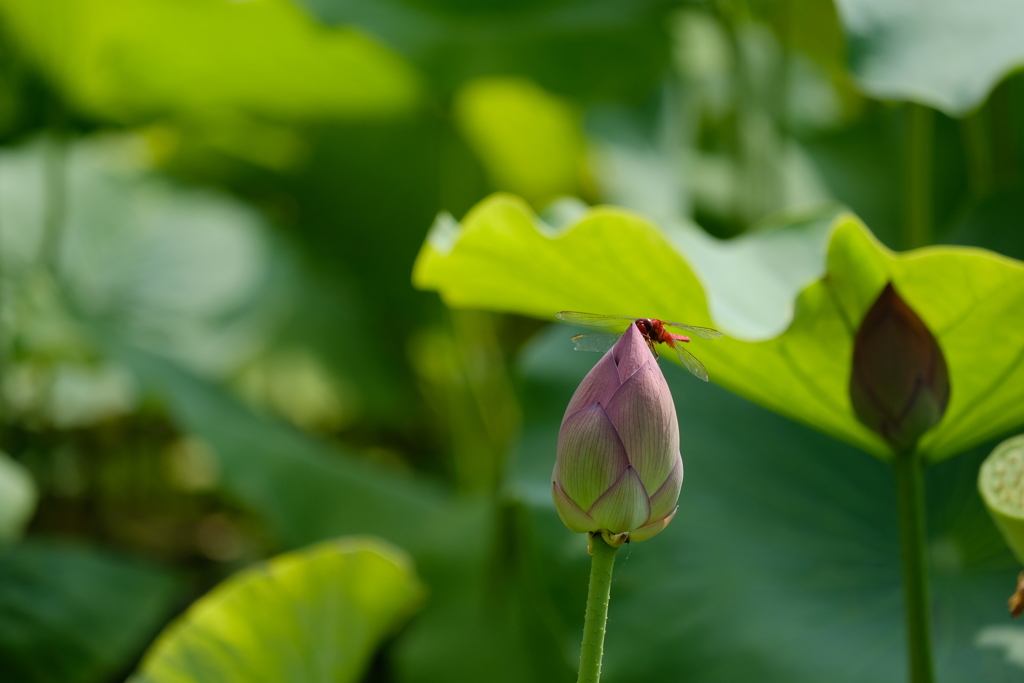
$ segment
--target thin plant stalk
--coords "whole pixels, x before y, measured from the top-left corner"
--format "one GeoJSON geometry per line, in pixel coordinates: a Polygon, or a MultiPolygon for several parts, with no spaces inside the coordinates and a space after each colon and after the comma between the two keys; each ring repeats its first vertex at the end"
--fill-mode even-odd
{"type": "Polygon", "coordinates": [[[990,134],[986,116],[989,112],[987,107],[979,110],[961,120],[960,124],[963,135],[963,141],[968,163],[970,188],[972,196],[977,199],[983,198],[991,194],[995,183],[993,157],[990,134]]]}
{"type": "Polygon", "coordinates": [[[897,487],[897,498],[902,558],[908,660],[911,683],[934,683],[934,673],[930,619],[931,615],[926,547],[924,473],[924,465],[918,453],[905,453],[894,456],[893,464],[897,487]]]}
{"type": "Polygon", "coordinates": [[[925,246],[932,242],[932,168],[933,146],[932,141],[934,112],[925,106],[911,103],[907,105],[907,121],[904,192],[905,198],[904,236],[905,248],[910,249],[925,246]]]}
{"type": "Polygon", "coordinates": [[[38,255],[39,267],[50,269],[51,273],[56,273],[57,269],[64,229],[67,193],[67,140],[63,131],[57,127],[46,142],[44,170],[44,178],[46,197],[43,232],[38,255]]]}
{"type": "Polygon", "coordinates": [[[991,138],[993,142],[990,146],[993,158],[994,182],[995,187],[1003,188],[1011,186],[1016,182],[1018,175],[1018,161],[1016,157],[1017,131],[1014,116],[1014,106],[1005,83],[993,90],[988,107],[991,113],[991,138]]]}
{"type": "Polygon", "coordinates": [[[599,683],[600,677],[613,567],[617,548],[610,546],[599,533],[593,535],[591,540],[592,560],[578,678],[578,683],[599,683]]]}

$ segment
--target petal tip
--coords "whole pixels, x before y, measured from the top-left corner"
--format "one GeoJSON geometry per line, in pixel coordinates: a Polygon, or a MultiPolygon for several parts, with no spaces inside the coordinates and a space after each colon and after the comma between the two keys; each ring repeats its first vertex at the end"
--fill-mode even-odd
{"type": "Polygon", "coordinates": [[[565,526],[575,533],[581,533],[597,530],[597,525],[591,517],[568,498],[557,482],[552,481],[552,494],[556,511],[565,526]]]}
{"type": "Polygon", "coordinates": [[[630,533],[630,541],[637,542],[648,540],[665,529],[675,516],[678,510],[678,506],[676,506],[669,515],[657,521],[646,525],[635,530],[630,533]]]}
{"type": "Polygon", "coordinates": [[[601,530],[607,530],[612,533],[628,532],[642,525],[650,516],[650,502],[639,476],[633,467],[628,466],[616,482],[596,500],[587,512],[601,530]]]}

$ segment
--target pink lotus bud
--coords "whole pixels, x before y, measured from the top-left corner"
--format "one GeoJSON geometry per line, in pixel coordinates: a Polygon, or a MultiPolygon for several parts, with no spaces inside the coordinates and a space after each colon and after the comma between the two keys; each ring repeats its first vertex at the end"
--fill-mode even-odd
{"type": "Polygon", "coordinates": [[[950,380],[944,356],[934,336],[921,319],[889,283],[883,290],[864,317],[854,338],[852,370],[849,388],[852,406],[860,421],[880,435],[898,452],[912,451],[920,436],[937,424],[944,414],[950,398],[950,380]]]}
{"type": "Polygon", "coordinates": [[[616,546],[627,541],[644,541],[664,529],[674,516],[683,476],[683,467],[680,454],[678,424],[671,393],[659,366],[636,326],[632,325],[584,378],[569,403],[560,429],[556,462],[553,474],[553,496],[557,511],[568,528],[576,532],[601,532],[608,542],[616,546]]]}

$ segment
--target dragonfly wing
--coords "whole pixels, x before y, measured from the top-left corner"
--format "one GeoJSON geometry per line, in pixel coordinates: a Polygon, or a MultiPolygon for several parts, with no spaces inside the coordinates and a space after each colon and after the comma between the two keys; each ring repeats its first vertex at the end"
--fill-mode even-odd
{"type": "Polygon", "coordinates": [[[583,326],[608,328],[615,327],[626,328],[630,323],[634,322],[636,318],[625,316],[588,313],[573,311],[563,311],[556,314],[556,318],[562,321],[583,326]]]}
{"type": "Polygon", "coordinates": [[[621,335],[618,333],[601,333],[595,334],[576,335],[572,339],[575,344],[575,350],[582,351],[586,351],[599,352],[603,353],[612,348],[621,335]]]}
{"type": "Polygon", "coordinates": [[[709,340],[721,339],[725,336],[719,331],[711,328],[692,326],[676,322],[662,321],[664,325],[686,332],[690,335],[709,340]]]}
{"type": "Polygon", "coordinates": [[[686,369],[698,378],[706,382],[709,378],[705,366],[690,352],[680,343],[675,344],[678,357],[686,369]]]}

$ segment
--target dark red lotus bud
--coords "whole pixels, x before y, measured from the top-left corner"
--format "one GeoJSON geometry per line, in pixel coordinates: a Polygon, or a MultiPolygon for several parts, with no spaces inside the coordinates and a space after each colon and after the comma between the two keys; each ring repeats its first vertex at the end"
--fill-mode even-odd
{"type": "Polygon", "coordinates": [[[864,317],[854,339],[850,395],[854,410],[860,421],[883,437],[899,453],[912,451],[920,436],[933,427],[941,420],[949,401],[950,389],[948,370],[943,354],[935,338],[925,324],[889,282],[864,317]]]}

